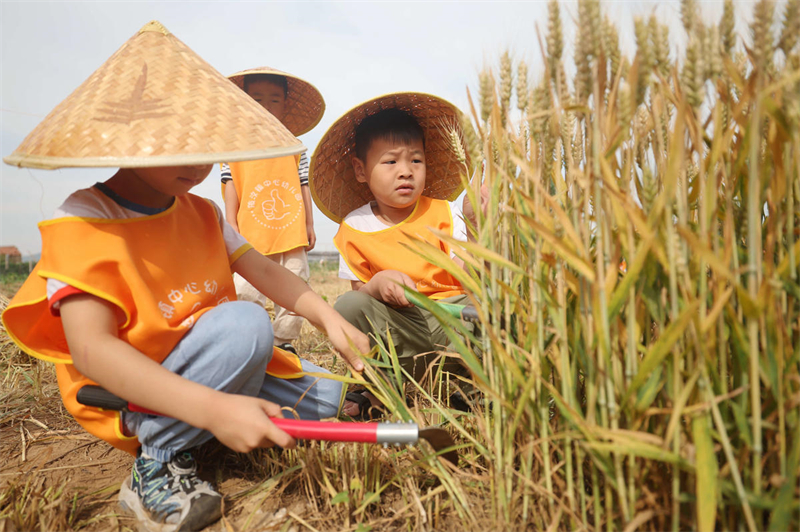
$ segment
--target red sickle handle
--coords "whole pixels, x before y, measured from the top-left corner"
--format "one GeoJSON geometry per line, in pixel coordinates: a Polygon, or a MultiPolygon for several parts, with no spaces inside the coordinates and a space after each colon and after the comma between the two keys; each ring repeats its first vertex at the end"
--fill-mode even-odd
{"type": "Polygon", "coordinates": [[[269,418],[276,426],[296,439],[321,440],[328,441],[377,443],[378,423],[366,423],[344,422],[333,423],[318,421],[311,421],[281,418],[269,418]]]}

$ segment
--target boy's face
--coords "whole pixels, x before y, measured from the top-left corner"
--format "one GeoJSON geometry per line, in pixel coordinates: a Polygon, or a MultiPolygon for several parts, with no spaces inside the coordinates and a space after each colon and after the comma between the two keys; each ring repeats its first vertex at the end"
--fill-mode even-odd
{"type": "Polygon", "coordinates": [[[285,114],[286,95],[282,86],[265,80],[252,81],[247,83],[247,93],[263,107],[274,116],[282,121],[285,114]]]}
{"type": "Polygon", "coordinates": [[[424,147],[421,140],[400,144],[390,139],[377,138],[372,142],[367,152],[365,162],[354,156],[353,163],[356,179],[368,185],[375,198],[379,213],[391,218],[396,218],[392,215],[406,216],[412,212],[425,187],[426,177],[426,169],[424,147]]]}
{"type": "Polygon", "coordinates": [[[153,196],[163,195],[172,197],[186,194],[192,188],[202,183],[209,174],[213,165],[207,165],[141,168],[132,169],[133,172],[146,187],[142,187],[143,190],[152,189],[153,196]]]}

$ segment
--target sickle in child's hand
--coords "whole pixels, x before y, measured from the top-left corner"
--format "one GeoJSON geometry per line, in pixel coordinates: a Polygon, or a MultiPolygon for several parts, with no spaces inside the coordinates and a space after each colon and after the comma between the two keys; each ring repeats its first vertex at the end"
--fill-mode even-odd
{"type": "MultiPolygon", "coordinates": [[[[308,421],[273,417],[269,419],[280,429],[297,439],[328,441],[394,444],[416,444],[420,438],[427,440],[433,449],[444,458],[458,466],[458,453],[453,449],[454,441],[451,435],[442,428],[419,428],[415,423],[339,422],[308,421]]],[[[161,414],[128,402],[121,398],[96,385],[86,385],[77,392],[77,400],[81,404],[110,410],[136,412],[161,416],[161,414]]]]}

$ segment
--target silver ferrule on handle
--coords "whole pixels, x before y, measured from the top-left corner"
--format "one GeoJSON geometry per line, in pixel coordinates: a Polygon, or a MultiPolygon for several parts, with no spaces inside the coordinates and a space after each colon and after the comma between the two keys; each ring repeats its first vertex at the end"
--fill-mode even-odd
{"type": "Polygon", "coordinates": [[[417,442],[419,437],[419,429],[417,425],[413,423],[379,423],[376,433],[376,442],[388,444],[413,444],[417,442]]]}

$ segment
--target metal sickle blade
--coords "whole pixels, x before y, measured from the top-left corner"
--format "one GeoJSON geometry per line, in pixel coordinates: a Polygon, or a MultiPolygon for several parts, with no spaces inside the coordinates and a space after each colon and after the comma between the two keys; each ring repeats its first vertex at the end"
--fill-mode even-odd
{"type": "MultiPolygon", "coordinates": [[[[443,449],[454,446],[455,443],[452,437],[446,430],[439,428],[424,428],[419,430],[419,438],[423,438],[427,440],[435,451],[439,452],[443,449]]],[[[458,465],[458,454],[454,449],[441,454],[441,456],[456,466],[458,465]]]]}

